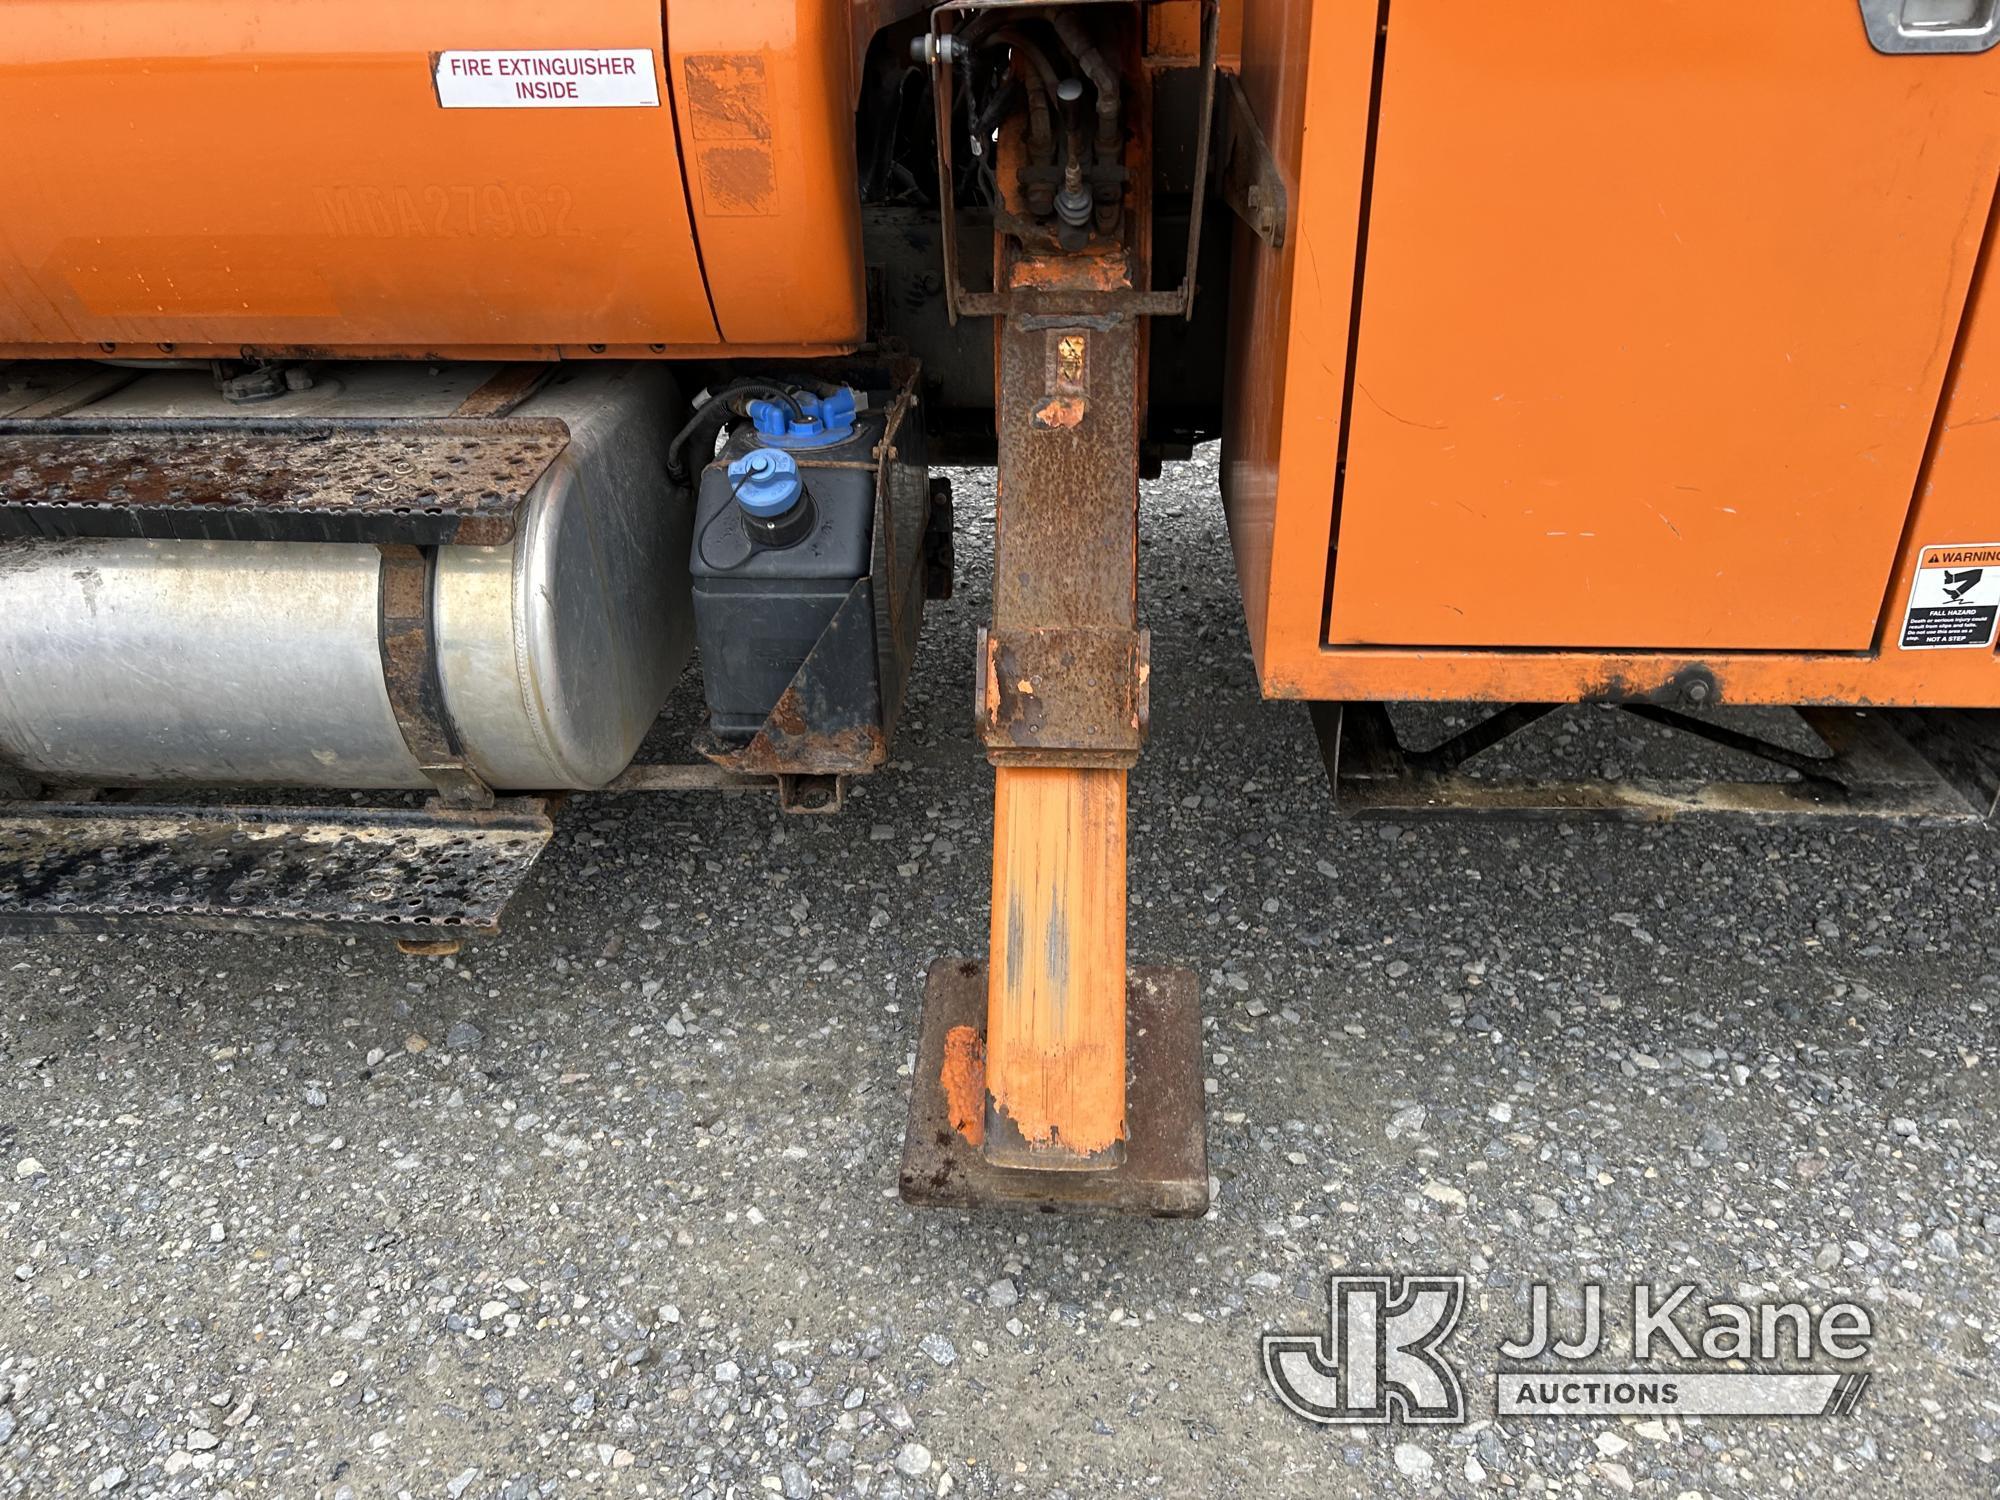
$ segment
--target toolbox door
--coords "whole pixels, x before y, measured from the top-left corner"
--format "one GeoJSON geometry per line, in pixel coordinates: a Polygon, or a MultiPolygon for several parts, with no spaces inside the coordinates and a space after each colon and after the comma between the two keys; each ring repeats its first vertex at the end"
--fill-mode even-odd
{"type": "Polygon", "coordinates": [[[1326,639],[1336,645],[1866,651],[1874,641],[2000,172],[2000,54],[1887,55],[1875,49],[1854,0],[1766,0],[1736,7],[1686,0],[1609,7],[1566,0],[1389,0],[1377,77],[1326,639]]]}

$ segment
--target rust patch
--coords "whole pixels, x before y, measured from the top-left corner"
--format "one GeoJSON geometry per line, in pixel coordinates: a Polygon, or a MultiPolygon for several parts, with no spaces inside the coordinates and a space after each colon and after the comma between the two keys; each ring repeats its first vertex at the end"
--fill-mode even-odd
{"type": "Polygon", "coordinates": [[[706,53],[690,55],[683,63],[690,132],[695,140],[772,140],[769,93],[764,58],[757,53],[706,53]]]}
{"type": "Polygon", "coordinates": [[[505,365],[466,397],[452,414],[460,418],[497,418],[509,415],[538,390],[553,376],[557,367],[553,362],[521,362],[505,365]]]}
{"type": "Polygon", "coordinates": [[[803,738],[812,732],[810,720],[797,685],[789,685],[774,705],[767,719],[767,728],[774,739],[795,740],[803,738]]]}
{"type": "Polygon", "coordinates": [[[1099,253],[1075,254],[1024,253],[1009,270],[1009,286],[1016,290],[1056,290],[1099,293],[1125,292],[1133,287],[1131,264],[1122,247],[1114,246],[1099,253]]]}
{"type": "Polygon", "coordinates": [[[382,544],[378,588],[378,634],[384,686],[404,743],[447,807],[465,808],[492,807],[493,794],[465,759],[444,698],[436,660],[436,632],[432,603],[437,554],[406,544],[382,544]]]}
{"type": "Polygon", "coordinates": [[[853,774],[869,772],[886,760],[887,738],[877,725],[853,725],[832,729],[815,729],[807,720],[799,697],[789,687],[764,725],[747,745],[737,746],[719,741],[698,740],[698,748],[713,762],[739,774],[759,776],[786,774],[853,774]]]}
{"type": "Polygon", "coordinates": [[[996,1138],[1012,1126],[1005,1118],[987,1117],[985,1143],[973,1145],[952,1126],[950,1100],[940,1085],[941,1066],[954,1029],[980,1030],[988,1005],[984,966],[943,958],[932,966],[923,995],[918,1072],[913,1082],[899,1178],[902,1199],[913,1206],[1004,1207],[1043,1211],[1071,1209],[1198,1217],[1209,1205],[1202,1110],[1201,1023],[1198,980],[1187,970],[1137,969],[1129,984],[1131,1079],[1124,1141],[1117,1160],[1092,1163],[1098,1170],[1024,1170],[994,1163],[990,1153],[996,1138]]]}
{"type": "Polygon", "coordinates": [[[1585,685],[1577,698],[1580,702],[1613,704],[1642,703],[1697,707],[1713,706],[1723,701],[1723,684],[1712,668],[1701,662],[1687,663],[1669,675],[1664,661],[1645,664],[1653,669],[1648,675],[1633,674],[1614,668],[1607,671],[1598,681],[1585,685]]]}
{"type": "Polygon", "coordinates": [[[705,211],[715,216],[748,217],[775,215],[779,209],[774,157],[768,145],[746,143],[703,147],[698,154],[699,174],[705,211]]]}
{"type": "Polygon", "coordinates": [[[741,745],[704,735],[696,737],[696,748],[712,763],[736,774],[748,776],[865,774],[886,760],[888,738],[878,725],[853,725],[830,729],[815,729],[807,720],[799,697],[790,688],[751,742],[741,745]]]}
{"type": "Polygon", "coordinates": [[[1027,751],[1058,751],[1063,758],[1051,764],[1128,764],[1136,757],[1146,731],[1149,670],[1149,639],[1145,632],[1059,627],[994,634],[981,631],[982,680],[978,714],[981,737],[988,749],[1013,755],[1027,751]]]}
{"type": "Polygon", "coordinates": [[[974,1026],[960,1024],[946,1034],[940,1082],[951,1127],[973,1147],[982,1147],[984,1140],[985,1050],[983,1038],[974,1026]]]}
{"type": "Polygon", "coordinates": [[[1032,425],[1041,430],[1071,430],[1080,426],[1088,412],[1089,404],[1086,398],[1079,396],[1056,396],[1048,399],[1035,409],[1031,417],[1032,425]]]}

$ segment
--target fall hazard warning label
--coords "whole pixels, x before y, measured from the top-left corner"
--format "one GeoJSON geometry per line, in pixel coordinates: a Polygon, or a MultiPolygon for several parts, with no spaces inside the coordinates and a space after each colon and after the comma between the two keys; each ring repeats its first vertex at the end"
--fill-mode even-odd
{"type": "Polygon", "coordinates": [[[1902,649],[1992,648],[1995,638],[1996,622],[2000,622],[2000,543],[1924,547],[1903,624],[1901,643],[1902,649]]]}
{"type": "Polygon", "coordinates": [[[650,49],[448,50],[434,55],[434,84],[439,105],[445,108],[658,107],[654,53],[650,49]]]}

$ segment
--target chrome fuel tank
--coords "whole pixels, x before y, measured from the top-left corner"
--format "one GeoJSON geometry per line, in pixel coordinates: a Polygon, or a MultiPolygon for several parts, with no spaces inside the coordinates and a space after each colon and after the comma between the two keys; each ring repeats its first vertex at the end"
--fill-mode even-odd
{"type": "MultiPolygon", "coordinates": [[[[425,789],[429,784],[399,731],[384,681],[380,634],[380,550],[353,543],[73,539],[0,542],[0,759],[46,781],[425,789]]],[[[665,448],[679,413],[670,377],[653,366],[584,366],[560,372],[515,415],[561,418],[570,442],[534,487],[508,545],[439,547],[433,601],[441,695],[472,766],[491,787],[513,791],[601,787],[628,764],[688,657],[692,635],[687,567],[691,505],[665,482],[665,448]]],[[[442,415],[453,411],[493,367],[344,366],[285,400],[288,415],[442,415]]],[[[149,375],[90,409],[93,416],[229,416],[199,371],[149,375]]]]}

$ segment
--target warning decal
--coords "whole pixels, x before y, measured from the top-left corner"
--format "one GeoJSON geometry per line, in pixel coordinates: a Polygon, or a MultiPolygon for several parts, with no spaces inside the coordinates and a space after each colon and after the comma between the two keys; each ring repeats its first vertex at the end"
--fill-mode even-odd
{"type": "Polygon", "coordinates": [[[1900,637],[1902,649],[1969,648],[1989,649],[1994,645],[1996,621],[2000,621],[2000,543],[1924,547],[1900,637]]]}
{"type": "Polygon", "coordinates": [[[565,49],[448,51],[434,55],[434,83],[438,102],[444,108],[658,107],[655,55],[650,49],[565,49]]]}

